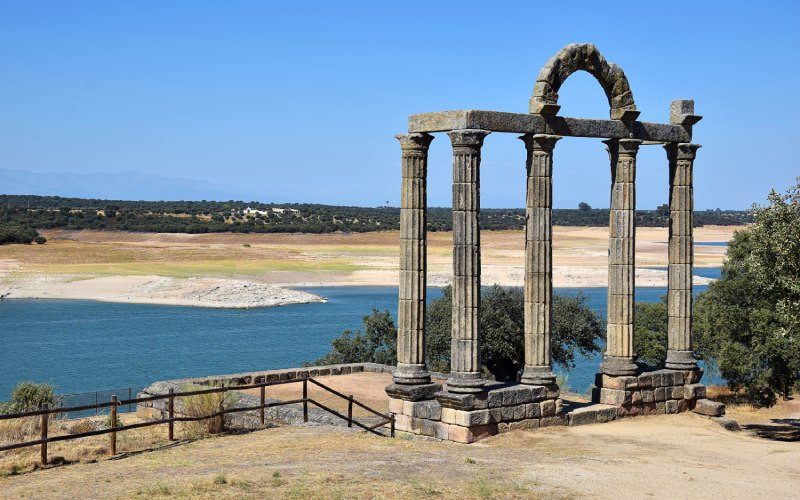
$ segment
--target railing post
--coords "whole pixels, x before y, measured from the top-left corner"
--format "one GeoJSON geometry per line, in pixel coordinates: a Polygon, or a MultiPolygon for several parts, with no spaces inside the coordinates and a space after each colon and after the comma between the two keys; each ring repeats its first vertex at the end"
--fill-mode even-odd
{"type": "Polygon", "coordinates": [[[348,427],[352,427],[353,417],[353,395],[349,395],[348,400],[348,427]]]}
{"type": "Polygon", "coordinates": [[[304,422],[308,423],[308,399],[307,384],[308,378],[306,375],[303,379],[303,412],[304,422]]]}
{"type": "Polygon", "coordinates": [[[174,391],[171,387],[169,390],[168,409],[168,440],[173,442],[174,438],[174,420],[173,422],[174,414],[174,391]]]}
{"type": "MultiPolygon", "coordinates": [[[[46,413],[41,415],[41,439],[47,439],[48,435],[48,428],[49,414],[46,413]]],[[[47,465],[48,461],[47,450],[47,442],[41,443],[41,462],[42,466],[47,465]]],[[[49,406],[46,402],[40,405],[42,410],[48,410],[49,406]]]]}
{"type": "Polygon", "coordinates": [[[259,408],[260,423],[262,426],[265,425],[265,387],[263,384],[260,388],[260,410],[259,408]]]}
{"type": "Polygon", "coordinates": [[[110,451],[112,456],[116,455],[117,434],[116,436],[117,418],[117,396],[112,394],[111,399],[112,406],[111,407],[111,425],[112,431],[110,434],[110,451]]]}
{"type": "Polygon", "coordinates": [[[391,414],[391,420],[390,435],[393,439],[395,436],[395,415],[393,414],[391,414]]]}
{"type": "MultiPolygon", "coordinates": [[[[132,389],[130,386],[128,389],[128,399],[129,401],[133,399],[132,396],[132,389]]],[[[131,412],[132,412],[132,405],[133,404],[129,403],[129,407],[128,411],[131,412]]]]}

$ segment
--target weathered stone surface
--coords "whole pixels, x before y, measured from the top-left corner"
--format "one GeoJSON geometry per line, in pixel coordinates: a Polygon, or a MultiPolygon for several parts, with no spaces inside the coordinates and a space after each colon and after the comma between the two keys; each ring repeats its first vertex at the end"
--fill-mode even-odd
{"type": "Polygon", "coordinates": [[[727,430],[736,432],[741,431],[741,427],[739,425],[735,420],[725,417],[710,417],[711,420],[717,423],[727,430]]]}
{"type": "Polygon", "coordinates": [[[468,444],[483,438],[497,434],[498,430],[498,424],[488,424],[485,425],[470,427],[469,428],[456,425],[450,425],[448,431],[448,439],[456,442],[468,444]]]}
{"type": "Polygon", "coordinates": [[[389,397],[389,412],[396,415],[400,415],[404,414],[404,405],[405,401],[401,399],[389,397]]]}
{"type": "Polygon", "coordinates": [[[719,417],[725,415],[725,406],[724,404],[706,399],[697,399],[693,408],[692,411],[699,414],[714,417],[719,417]]]}
{"type": "Polygon", "coordinates": [[[426,400],[424,401],[404,401],[403,410],[403,414],[419,418],[438,420],[441,418],[442,407],[436,400],[426,400]]]}
{"type": "Polygon", "coordinates": [[[489,408],[488,398],[490,393],[481,393],[467,394],[455,393],[444,391],[436,393],[435,397],[442,407],[446,407],[463,410],[484,409],[489,408]]]}
{"type": "Polygon", "coordinates": [[[615,406],[619,406],[631,404],[632,396],[632,391],[626,391],[611,389],[601,388],[599,392],[600,395],[598,403],[615,406]]]}
{"type": "Polygon", "coordinates": [[[691,384],[684,386],[684,399],[702,399],[706,398],[706,387],[701,384],[691,384]]]}
{"type": "Polygon", "coordinates": [[[541,413],[542,417],[548,417],[556,415],[556,409],[555,400],[546,400],[540,403],[541,413]]]}
{"type": "Polygon", "coordinates": [[[617,419],[617,407],[597,404],[576,409],[567,414],[570,426],[574,426],[598,423],[603,423],[617,419]]]}
{"type": "Polygon", "coordinates": [[[477,110],[458,110],[417,114],[409,116],[408,123],[409,132],[442,132],[461,129],[481,129],[496,132],[503,132],[523,134],[551,134],[561,136],[603,138],[632,138],[655,143],[684,142],[691,140],[691,135],[685,128],[678,125],[662,124],[635,121],[627,123],[614,120],[586,119],[477,110]]]}
{"type": "Polygon", "coordinates": [[[509,430],[534,430],[540,427],[540,419],[525,419],[518,421],[509,423],[509,430]]]}
{"type": "Polygon", "coordinates": [[[667,400],[665,403],[665,411],[667,414],[671,414],[678,413],[679,409],[678,404],[676,400],[667,400]]]}
{"type": "Polygon", "coordinates": [[[441,384],[431,383],[427,384],[414,385],[398,384],[390,384],[385,389],[386,393],[392,398],[401,399],[408,401],[417,401],[433,399],[436,394],[442,390],[441,384]]]}
{"type": "Polygon", "coordinates": [[[540,419],[540,427],[565,426],[569,424],[568,416],[564,415],[554,415],[556,416],[544,417],[540,419]]]}

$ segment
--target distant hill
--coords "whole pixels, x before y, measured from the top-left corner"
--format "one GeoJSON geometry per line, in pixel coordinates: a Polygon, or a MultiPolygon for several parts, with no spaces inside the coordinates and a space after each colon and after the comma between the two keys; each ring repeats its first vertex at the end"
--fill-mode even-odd
{"type": "MultiPolygon", "coordinates": [[[[400,209],[395,207],[369,207],[339,206],[303,203],[281,204],[239,201],[137,201],[26,195],[0,195],[0,224],[36,228],[97,229],[181,233],[233,232],[246,233],[290,233],[363,232],[399,229],[400,209]]],[[[584,226],[607,226],[609,216],[608,209],[587,209],[553,209],[553,222],[557,225],[584,226]]],[[[525,210],[521,208],[485,209],[481,211],[481,228],[488,230],[523,229],[525,221],[525,210]]],[[[707,210],[695,212],[695,226],[710,225],[739,225],[753,222],[748,211],[707,210]]],[[[656,210],[637,211],[636,222],[639,227],[665,227],[668,223],[668,210],[663,206],[656,210]]],[[[428,210],[428,230],[433,231],[448,231],[452,229],[451,208],[433,208],[428,210]]]]}

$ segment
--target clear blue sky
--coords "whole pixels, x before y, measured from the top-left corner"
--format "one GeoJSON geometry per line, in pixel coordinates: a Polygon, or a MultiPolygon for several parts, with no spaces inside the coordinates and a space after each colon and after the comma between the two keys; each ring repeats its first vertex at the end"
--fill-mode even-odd
{"type": "MultiPolygon", "coordinates": [[[[569,42],[590,42],[626,72],[643,121],[667,122],[670,100],[691,98],[704,119],[695,128],[695,141],[702,144],[695,167],[696,208],[745,208],[764,199],[771,188],[785,191],[800,173],[800,2],[487,2],[390,2],[142,1],[114,2],[7,0],[0,2],[0,168],[55,173],[136,172],[235,186],[246,199],[368,205],[399,202],[400,149],[393,135],[405,131],[407,115],[419,112],[469,108],[525,112],[537,72],[548,58],[569,42]]],[[[609,159],[598,139],[563,139],[555,151],[554,206],[570,208],[585,200],[595,207],[608,207],[609,159]]],[[[483,207],[524,206],[524,146],[511,134],[492,134],[485,142],[482,173],[483,207]]],[[[605,94],[589,74],[580,72],[570,78],[561,90],[561,116],[608,118],[605,94]]],[[[662,148],[651,146],[640,151],[637,183],[639,208],[652,208],[667,200],[667,162],[662,148]]],[[[429,205],[450,205],[451,150],[447,136],[437,133],[430,156],[429,205]]],[[[187,197],[176,186],[173,198],[187,197]]]]}

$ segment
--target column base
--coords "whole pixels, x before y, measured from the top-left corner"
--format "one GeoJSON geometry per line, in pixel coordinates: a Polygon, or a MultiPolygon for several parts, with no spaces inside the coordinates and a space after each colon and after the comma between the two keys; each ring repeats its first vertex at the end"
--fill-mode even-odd
{"type": "Polygon", "coordinates": [[[442,385],[435,383],[429,383],[427,384],[412,385],[402,384],[391,384],[385,387],[385,391],[389,397],[406,401],[411,401],[413,402],[434,399],[435,394],[442,391],[442,385]]]}
{"type": "Polygon", "coordinates": [[[447,382],[447,391],[455,393],[476,393],[483,392],[486,381],[482,378],[480,373],[472,372],[451,372],[451,376],[447,382]]]}
{"type": "Polygon", "coordinates": [[[674,370],[697,370],[698,368],[697,360],[695,359],[693,351],[668,350],[665,366],[666,368],[674,370]]]}
{"type": "Polygon", "coordinates": [[[556,377],[552,371],[550,366],[539,366],[525,365],[521,379],[521,383],[527,385],[549,385],[555,383],[556,377]]]}
{"type": "Polygon", "coordinates": [[[613,376],[625,376],[634,375],[637,371],[638,367],[634,362],[634,358],[630,357],[625,357],[609,356],[605,355],[599,369],[601,373],[613,376]]]}
{"type": "Polygon", "coordinates": [[[418,385],[431,383],[431,378],[429,373],[425,364],[414,364],[398,363],[396,370],[393,373],[393,382],[397,384],[418,385]]]}

